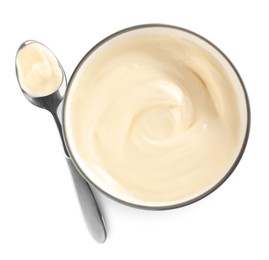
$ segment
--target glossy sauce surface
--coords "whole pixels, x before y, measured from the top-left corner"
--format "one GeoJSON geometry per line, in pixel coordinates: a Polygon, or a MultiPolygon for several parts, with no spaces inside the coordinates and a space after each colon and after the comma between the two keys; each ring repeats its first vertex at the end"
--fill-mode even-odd
{"type": "Polygon", "coordinates": [[[224,177],[236,159],[242,145],[246,131],[247,113],[244,93],[240,82],[230,65],[216,49],[195,35],[175,29],[159,28],[146,28],[120,35],[105,43],[84,60],[70,84],[65,106],[64,117],[66,135],[69,147],[78,165],[88,178],[103,190],[115,197],[137,205],[150,206],[162,206],[173,205],[195,198],[214,186],[224,177]]]}

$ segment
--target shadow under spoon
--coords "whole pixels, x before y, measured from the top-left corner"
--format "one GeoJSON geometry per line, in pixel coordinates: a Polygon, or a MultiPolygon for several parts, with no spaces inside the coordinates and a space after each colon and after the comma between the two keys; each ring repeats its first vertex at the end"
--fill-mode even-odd
{"type": "MultiPolygon", "coordinates": [[[[106,229],[103,217],[96,201],[93,193],[88,183],[81,175],[74,166],[70,158],[64,141],[61,122],[58,115],[59,106],[63,99],[66,88],[66,77],[63,68],[56,57],[47,47],[40,43],[35,41],[25,41],[19,48],[16,57],[16,76],[21,89],[25,97],[35,106],[48,110],[53,116],[60,134],[67,162],[70,169],[79,201],[86,224],[88,229],[95,241],[102,243],[106,240],[106,229]],[[46,61],[44,64],[39,63],[46,55],[39,54],[38,51],[32,53],[33,57],[29,57],[29,53],[20,53],[27,47],[28,49],[31,44],[33,44],[50,56],[57,68],[60,76],[59,86],[55,87],[52,93],[43,93],[46,95],[36,95],[31,89],[27,89],[27,83],[23,82],[23,77],[27,74],[28,78],[33,76],[33,78],[38,77],[45,82],[50,78],[53,69],[51,63],[46,61]],[[26,71],[24,71],[24,67],[20,68],[18,62],[26,64],[26,71]],[[37,64],[31,64],[31,58],[37,59],[37,64]],[[37,75],[31,75],[31,73],[37,73],[37,75]],[[36,66],[36,68],[31,68],[31,66],[36,66]],[[21,77],[20,73],[24,73],[21,77]]],[[[36,85],[34,90],[40,91],[36,85]]],[[[31,85],[31,80],[29,84],[31,85]]]]}

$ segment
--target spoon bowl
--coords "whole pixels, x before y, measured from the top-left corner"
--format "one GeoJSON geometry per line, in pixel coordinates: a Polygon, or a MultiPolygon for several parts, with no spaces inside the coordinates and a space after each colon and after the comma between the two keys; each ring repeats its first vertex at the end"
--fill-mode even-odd
{"type": "Polygon", "coordinates": [[[27,46],[31,44],[36,43],[41,45],[48,49],[53,55],[57,61],[58,65],[62,72],[62,80],[61,84],[57,90],[53,93],[49,95],[45,96],[38,97],[34,97],[30,95],[22,88],[19,76],[17,64],[16,62],[16,68],[15,66],[16,72],[16,76],[21,90],[27,99],[34,105],[40,108],[46,109],[52,113],[56,113],[57,109],[62,101],[66,90],[67,82],[65,73],[63,68],[61,64],[55,55],[44,45],[39,42],[32,40],[28,40],[24,42],[23,42],[18,49],[16,57],[20,51],[21,50],[27,46]]]}

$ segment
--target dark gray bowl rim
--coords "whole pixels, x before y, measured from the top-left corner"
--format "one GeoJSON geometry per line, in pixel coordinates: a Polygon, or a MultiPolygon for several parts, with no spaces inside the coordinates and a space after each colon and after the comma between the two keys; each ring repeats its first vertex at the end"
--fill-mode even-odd
{"type": "Polygon", "coordinates": [[[225,54],[216,46],[208,40],[202,36],[190,30],[181,27],[165,24],[151,23],[153,24],[143,24],[130,27],[123,29],[112,34],[102,40],[90,49],[80,61],[73,72],[68,84],[66,92],[63,103],[62,119],[63,125],[63,134],[65,143],[71,159],[77,169],[86,181],[92,185],[98,190],[107,196],[118,202],[128,206],[141,209],[154,210],[164,210],[173,209],[189,205],[202,199],[206,197],[221,186],[231,175],[239,163],[242,157],[246,147],[248,141],[250,129],[251,120],[251,116],[249,100],[245,86],[241,77],[237,70],[233,64],[225,54]],[[192,199],[179,203],[163,206],[147,206],[139,204],[132,203],[121,199],[114,196],[105,191],[95,184],[82,170],[79,166],[74,157],[70,148],[65,130],[65,119],[66,97],[68,96],[70,88],[69,87],[76,75],[80,68],[89,56],[98,48],[108,41],[117,36],[125,33],[131,31],[146,28],[153,28],[155,27],[168,28],[183,31],[193,35],[201,39],[210,45],[220,53],[228,63],[234,71],[239,80],[242,87],[244,93],[247,111],[247,122],[245,135],[243,143],[239,153],[236,159],[233,164],[228,171],[221,180],[212,187],[205,192],[192,199]]]}

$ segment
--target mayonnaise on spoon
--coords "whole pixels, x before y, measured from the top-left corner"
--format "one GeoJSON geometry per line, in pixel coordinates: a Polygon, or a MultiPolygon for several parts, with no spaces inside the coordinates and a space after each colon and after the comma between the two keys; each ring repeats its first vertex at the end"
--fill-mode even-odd
{"type": "Polygon", "coordinates": [[[26,93],[33,97],[42,97],[47,96],[57,91],[63,80],[63,73],[59,63],[57,59],[50,50],[43,45],[37,42],[33,41],[26,45],[19,51],[17,55],[16,62],[18,77],[21,87],[26,93]]]}

